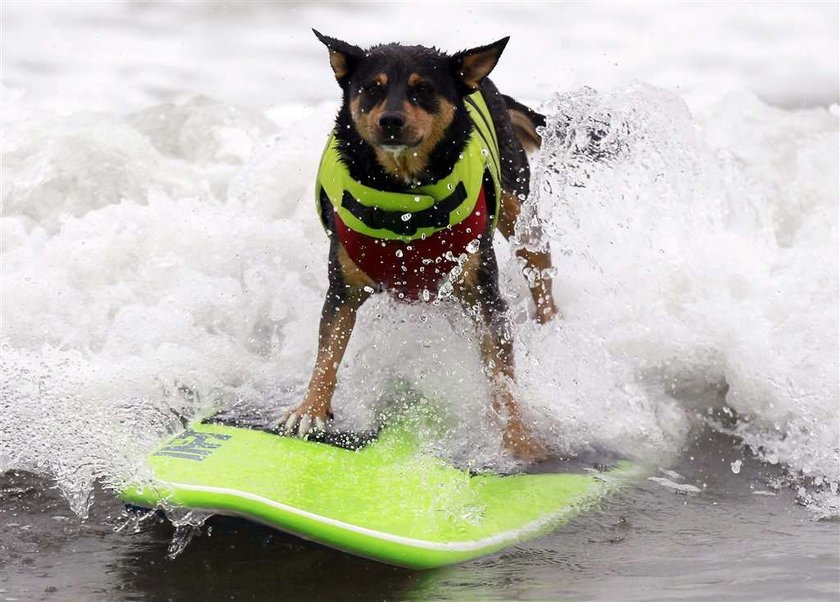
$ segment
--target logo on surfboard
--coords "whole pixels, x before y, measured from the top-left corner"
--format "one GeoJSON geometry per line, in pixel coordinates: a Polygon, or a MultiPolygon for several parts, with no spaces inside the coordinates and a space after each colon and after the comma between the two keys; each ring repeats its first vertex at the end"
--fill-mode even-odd
{"type": "Polygon", "coordinates": [[[154,453],[153,456],[167,456],[196,461],[202,461],[209,456],[217,449],[222,446],[222,442],[230,439],[231,435],[201,432],[197,432],[191,429],[187,429],[170,442],[167,446],[154,453]]]}

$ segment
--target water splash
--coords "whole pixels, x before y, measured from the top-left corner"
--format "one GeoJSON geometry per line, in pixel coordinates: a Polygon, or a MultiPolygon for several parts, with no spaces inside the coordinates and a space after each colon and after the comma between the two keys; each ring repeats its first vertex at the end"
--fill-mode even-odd
{"type": "Polygon", "coordinates": [[[781,461],[804,475],[821,475],[829,481],[840,481],[840,447],[838,443],[837,330],[837,116],[825,110],[785,111],[768,107],[746,93],[727,96],[695,120],[676,96],[642,84],[603,95],[589,89],[555,97],[549,104],[542,154],[536,166],[534,203],[550,224],[545,233],[559,253],[560,288],[574,291],[564,310],[571,320],[584,319],[603,340],[612,357],[624,357],[647,382],[674,393],[693,379],[724,383],[725,402],[742,417],[735,432],[769,461],[781,461]]]}
{"type": "Polygon", "coordinates": [[[187,511],[180,509],[171,509],[167,511],[167,517],[175,527],[175,531],[167,549],[167,558],[173,560],[179,556],[196,536],[201,534],[204,523],[212,514],[193,510],[187,511]]]}

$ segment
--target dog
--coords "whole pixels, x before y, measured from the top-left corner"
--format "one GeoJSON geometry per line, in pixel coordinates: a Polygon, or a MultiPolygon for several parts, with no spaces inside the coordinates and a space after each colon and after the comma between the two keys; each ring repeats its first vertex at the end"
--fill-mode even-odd
{"type": "Polygon", "coordinates": [[[492,406],[502,422],[504,447],[523,461],[536,461],[546,457],[545,447],[533,437],[523,421],[513,394],[514,358],[506,303],[500,293],[492,236],[497,229],[507,240],[518,234],[517,257],[523,258],[538,322],[544,323],[558,316],[550,279],[551,257],[535,223],[525,224],[515,233],[524,198],[528,196],[530,172],[526,151],[538,149],[541,139],[536,127],[545,124],[545,117],[499,92],[489,77],[510,38],[450,55],[432,47],[386,44],[364,49],[312,30],[329,51],[329,63],[343,94],[342,104],[319,169],[315,200],[330,242],[328,265],[329,285],[320,320],[317,357],[306,395],[300,404],[283,415],[280,428],[287,434],[304,437],[314,429],[326,430],[337,380],[337,372],[355,323],[357,311],[371,295],[384,290],[400,301],[421,302],[448,296],[457,298],[476,324],[483,369],[487,377],[492,406]]]}

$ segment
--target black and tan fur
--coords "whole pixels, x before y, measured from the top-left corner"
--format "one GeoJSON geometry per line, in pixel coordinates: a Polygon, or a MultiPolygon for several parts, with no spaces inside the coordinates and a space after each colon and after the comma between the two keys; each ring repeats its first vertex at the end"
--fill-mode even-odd
{"type": "MultiPolygon", "coordinates": [[[[529,193],[529,167],[525,148],[535,149],[541,141],[535,127],[544,123],[543,117],[507,96],[502,96],[487,76],[495,66],[508,40],[450,55],[433,48],[392,44],[376,46],[367,50],[314,32],[329,50],[330,65],[344,95],[336,121],[335,133],[342,158],[354,179],[368,186],[387,191],[410,191],[412,186],[436,181],[451,172],[474,127],[462,98],[480,88],[492,116],[500,145],[503,194],[494,210],[499,211],[498,230],[507,238],[513,237],[523,198],[529,193]]],[[[478,252],[471,256],[453,292],[477,324],[483,368],[489,381],[492,405],[504,423],[504,445],[519,458],[533,460],[545,456],[543,446],[533,438],[522,420],[511,388],[515,377],[513,353],[506,303],[500,294],[496,261],[491,236],[484,236],[478,252]]],[[[357,311],[378,285],[352,262],[336,236],[332,233],[329,257],[329,286],[321,317],[316,365],[303,402],[284,417],[286,431],[304,436],[312,426],[323,428],[328,416],[337,380],[337,370],[354,326],[357,311]]],[[[538,276],[531,290],[538,322],[547,322],[558,314],[552,295],[548,270],[552,263],[547,249],[536,244],[539,237],[533,225],[518,234],[523,245],[515,252],[538,276]]],[[[324,223],[331,224],[332,212],[325,209],[324,223]]]]}

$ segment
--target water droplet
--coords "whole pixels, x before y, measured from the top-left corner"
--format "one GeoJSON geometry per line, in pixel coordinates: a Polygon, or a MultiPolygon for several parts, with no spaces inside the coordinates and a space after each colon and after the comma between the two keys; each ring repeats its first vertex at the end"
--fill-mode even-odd
{"type": "Polygon", "coordinates": [[[412,216],[412,214],[410,213],[403,213],[401,217],[402,221],[406,222],[410,220],[412,216]]]}
{"type": "Polygon", "coordinates": [[[364,285],[363,290],[368,293],[373,293],[374,291],[375,290],[371,287],[369,286],[365,286],[364,285]]]}
{"type": "Polygon", "coordinates": [[[478,251],[480,243],[478,239],[473,239],[466,247],[466,251],[469,253],[475,253],[478,251]]]}
{"type": "Polygon", "coordinates": [[[730,464],[731,469],[734,474],[739,474],[741,469],[742,464],[742,460],[736,460],[730,464]]]}
{"type": "Polygon", "coordinates": [[[396,257],[403,257],[404,254],[402,250],[398,249],[395,252],[396,257]]]}

